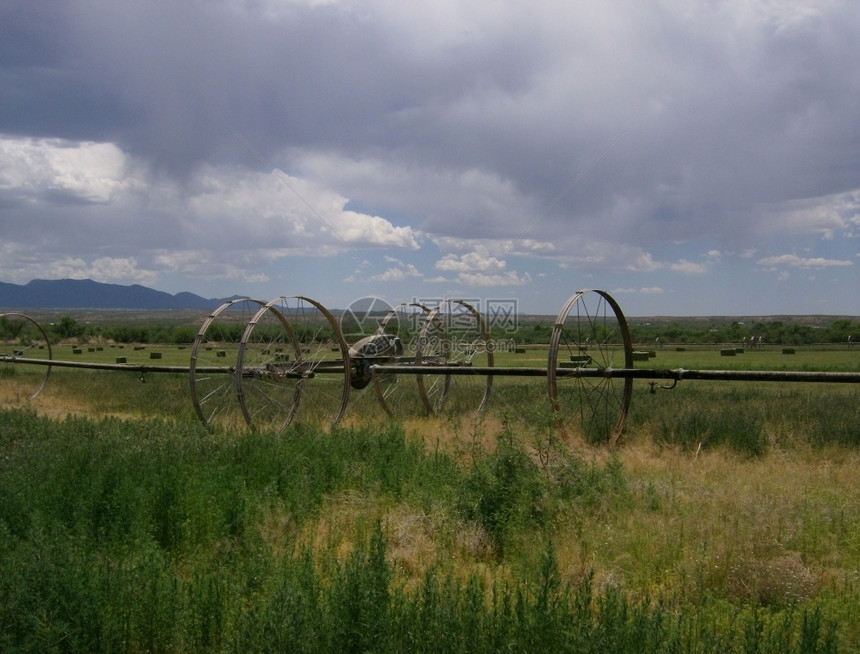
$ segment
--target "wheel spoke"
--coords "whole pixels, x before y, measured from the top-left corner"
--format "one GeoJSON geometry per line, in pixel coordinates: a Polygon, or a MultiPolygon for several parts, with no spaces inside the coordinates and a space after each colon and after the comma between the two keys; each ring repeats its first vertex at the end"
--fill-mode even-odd
{"type": "MultiPolygon", "coordinates": [[[[483,318],[471,305],[461,300],[446,300],[439,305],[427,316],[418,341],[417,363],[425,365],[428,371],[432,371],[434,365],[473,367],[492,367],[494,363],[493,345],[490,341],[483,318]]],[[[485,410],[492,388],[493,376],[437,374],[427,373],[418,375],[419,390],[427,410],[433,414],[444,410],[449,413],[485,410]]]]}
{"type": "Polygon", "coordinates": [[[627,415],[632,387],[632,379],[617,380],[608,375],[592,376],[559,376],[556,371],[561,367],[610,369],[620,367],[632,367],[632,347],[626,322],[617,304],[609,295],[602,291],[581,291],[571,297],[557,318],[552,336],[548,361],[548,390],[552,406],[559,412],[559,423],[566,437],[576,433],[589,442],[614,442],[619,438],[627,415]]]}
{"type": "Polygon", "coordinates": [[[264,303],[258,299],[240,298],[223,303],[204,321],[199,330],[192,349],[189,372],[192,400],[195,409],[202,422],[209,426],[217,425],[230,428],[244,428],[247,424],[238,401],[235,378],[236,360],[242,335],[249,321],[264,303]]]}
{"type": "Polygon", "coordinates": [[[45,360],[49,362],[52,358],[51,345],[46,333],[36,321],[23,313],[12,312],[0,314],[0,355],[6,358],[0,365],[0,404],[19,406],[35,399],[45,387],[50,374],[51,366],[47,364],[15,362],[20,358],[45,360]]]}
{"type": "Polygon", "coordinates": [[[278,297],[260,309],[250,322],[242,338],[236,373],[239,400],[245,417],[254,428],[281,430],[296,420],[329,426],[339,421],[347,406],[350,376],[347,348],[339,327],[331,314],[319,303],[308,297],[278,297]]]}
{"type": "MultiPolygon", "coordinates": [[[[382,339],[379,346],[372,341],[363,345],[354,345],[350,351],[355,365],[415,364],[421,325],[431,310],[423,304],[413,302],[401,304],[391,309],[381,322],[374,335],[375,339],[382,339]]],[[[417,376],[387,373],[382,370],[373,375],[372,382],[377,399],[385,412],[389,415],[401,418],[423,412],[424,407],[420,394],[417,376]]]]}

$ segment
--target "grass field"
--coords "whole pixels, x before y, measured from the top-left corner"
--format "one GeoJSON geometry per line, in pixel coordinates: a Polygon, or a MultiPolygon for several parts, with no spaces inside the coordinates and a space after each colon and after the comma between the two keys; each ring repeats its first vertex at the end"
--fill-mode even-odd
{"type": "MultiPolygon", "coordinates": [[[[416,409],[393,421],[376,407],[371,393],[356,391],[340,428],[295,424],[281,434],[203,428],[195,418],[187,375],[55,369],[37,400],[13,406],[20,373],[0,369],[0,393],[8,408],[0,411],[0,650],[9,651],[384,651],[769,652],[860,651],[860,427],[860,388],[856,385],[683,381],[669,391],[636,381],[625,436],[616,449],[557,438],[543,379],[497,378],[487,413],[476,415],[452,401],[447,413],[428,419],[416,409]]],[[[723,357],[717,349],[666,349],[637,366],[663,368],[859,371],[860,351],[769,349],[723,357]]],[[[160,351],[159,365],[187,365],[189,351],[167,346],[73,352],[58,346],[53,358],[150,364],[149,351],[160,351]]],[[[532,347],[522,354],[497,354],[496,365],[545,366],[546,351],[532,347]]]]}

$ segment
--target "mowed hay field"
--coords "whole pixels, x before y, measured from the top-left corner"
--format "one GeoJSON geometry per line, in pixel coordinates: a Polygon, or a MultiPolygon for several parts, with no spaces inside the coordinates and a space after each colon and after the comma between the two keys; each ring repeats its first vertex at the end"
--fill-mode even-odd
{"type": "MultiPolygon", "coordinates": [[[[7,651],[438,651],[763,652],[860,651],[860,386],[847,384],[682,381],[670,391],[636,380],[625,436],[615,448],[558,437],[542,379],[496,378],[487,412],[475,415],[465,400],[430,418],[416,408],[393,420],[377,408],[368,389],[354,394],[340,427],[313,424],[312,416],[280,433],[202,427],[191,404],[187,374],[52,369],[44,390],[33,402],[21,401],[22,372],[3,369],[0,375],[0,470],[0,649],[7,651]]],[[[860,371],[860,351],[799,349],[791,356],[774,347],[723,358],[717,349],[659,350],[642,368],[860,371]]],[[[188,348],[152,346],[123,352],[129,363],[148,363],[151,349],[162,352],[161,365],[188,365],[188,348]]],[[[497,354],[496,365],[545,366],[546,350],[497,354]]],[[[54,358],[114,361],[117,351],[62,352],[54,358]]]]}

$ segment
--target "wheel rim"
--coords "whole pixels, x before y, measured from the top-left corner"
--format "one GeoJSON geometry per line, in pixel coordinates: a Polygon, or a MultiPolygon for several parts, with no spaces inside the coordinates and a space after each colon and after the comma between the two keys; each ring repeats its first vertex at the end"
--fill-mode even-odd
{"type": "Polygon", "coordinates": [[[0,319],[5,323],[4,328],[14,334],[18,344],[0,343],[0,353],[6,360],[0,364],[0,402],[16,406],[28,403],[37,397],[45,387],[51,371],[50,364],[31,364],[15,362],[17,358],[37,359],[49,361],[53,359],[51,345],[47,335],[40,324],[25,314],[16,312],[0,313],[0,319]]]}
{"type": "Polygon", "coordinates": [[[237,360],[236,380],[239,402],[246,419],[254,428],[282,430],[296,420],[329,426],[341,420],[348,402],[350,381],[348,350],[337,322],[329,311],[315,300],[302,296],[283,296],[271,301],[261,308],[248,324],[237,360]]]}
{"type": "Polygon", "coordinates": [[[248,323],[265,302],[250,298],[239,298],[224,303],[205,319],[198,332],[192,350],[189,371],[192,401],[199,418],[207,426],[219,425],[229,428],[244,428],[248,426],[239,403],[235,376],[237,358],[242,337],[248,323]]]}
{"type": "MultiPolygon", "coordinates": [[[[426,318],[418,342],[416,362],[431,370],[434,364],[469,367],[492,367],[494,363],[494,352],[483,319],[470,303],[460,300],[446,300],[438,305],[426,318]]],[[[444,409],[450,412],[484,410],[488,402],[492,388],[492,376],[437,374],[423,373],[418,376],[419,390],[428,412],[437,413],[444,409]]]]}
{"type": "Polygon", "coordinates": [[[400,336],[404,354],[380,362],[383,369],[376,372],[373,376],[373,383],[376,396],[380,404],[388,415],[401,417],[418,412],[423,412],[425,405],[414,375],[406,375],[384,372],[384,366],[386,362],[409,364],[415,364],[419,337],[422,324],[431,310],[421,303],[414,302],[400,304],[392,309],[382,321],[377,331],[377,335],[400,336]]]}
{"type": "Polygon", "coordinates": [[[567,302],[556,319],[550,345],[547,374],[550,403],[558,413],[558,422],[566,438],[578,433],[587,442],[604,442],[615,443],[621,435],[628,412],[632,389],[632,379],[628,377],[621,379],[609,375],[595,376],[562,376],[557,373],[560,367],[576,367],[609,369],[621,367],[632,368],[632,346],[627,324],[618,304],[607,292],[596,290],[576,292],[567,302]]]}

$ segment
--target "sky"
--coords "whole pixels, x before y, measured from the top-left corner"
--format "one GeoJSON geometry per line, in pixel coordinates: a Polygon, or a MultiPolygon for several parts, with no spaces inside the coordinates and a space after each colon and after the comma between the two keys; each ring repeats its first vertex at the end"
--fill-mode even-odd
{"type": "Polygon", "coordinates": [[[0,5],[0,281],[23,284],[33,279],[89,279],[207,297],[306,295],[335,310],[369,295],[393,303],[467,298],[481,307],[513,299],[520,313],[556,314],[575,291],[588,288],[608,290],[627,316],[817,314],[860,316],[860,2],[773,0],[125,0],[3,1],[0,5]]]}

